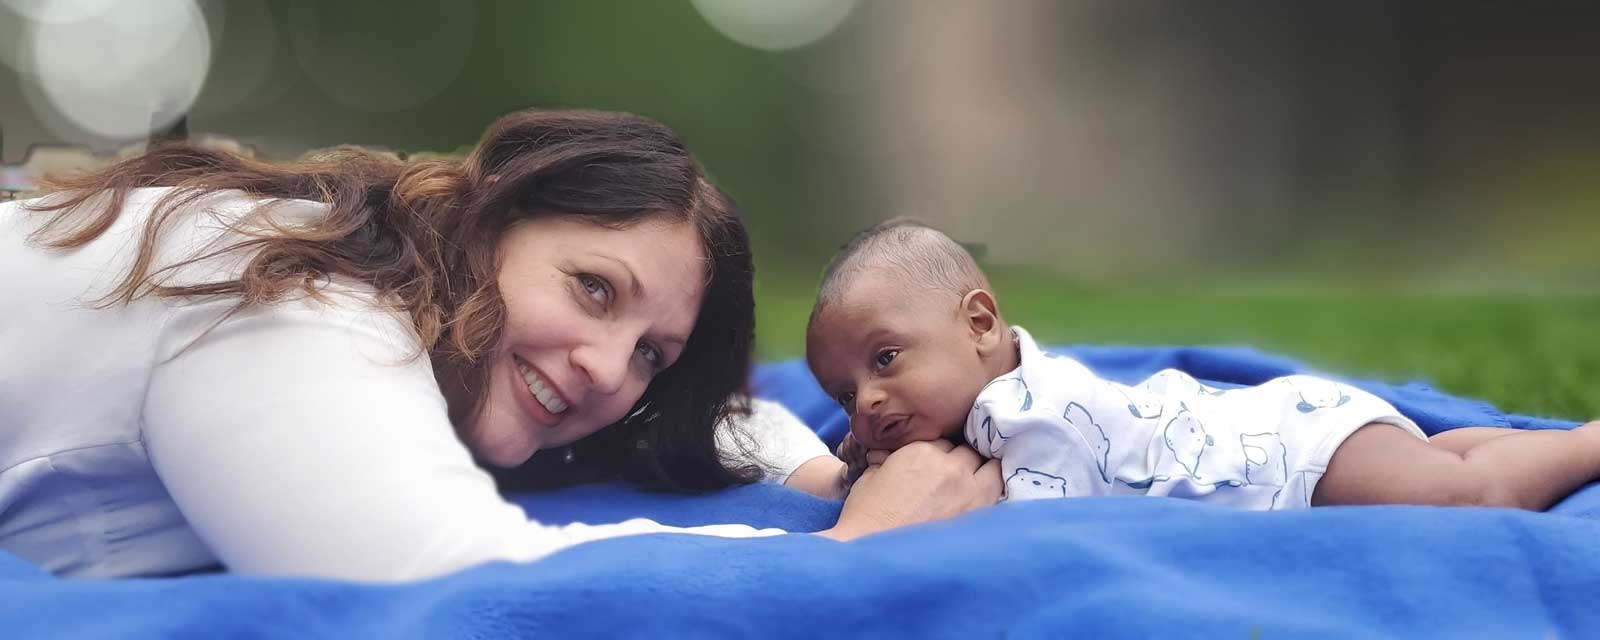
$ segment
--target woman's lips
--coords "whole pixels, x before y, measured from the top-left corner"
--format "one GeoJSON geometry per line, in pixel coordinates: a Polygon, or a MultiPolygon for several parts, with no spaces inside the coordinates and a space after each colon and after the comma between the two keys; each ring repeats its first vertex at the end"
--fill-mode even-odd
{"type": "Polygon", "coordinates": [[[562,419],[562,415],[554,414],[544,407],[533,394],[524,377],[516,366],[516,360],[513,358],[511,371],[509,376],[511,385],[516,388],[513,392],[517,399],[517,403],[534,422],[546,428],[553,429],[559,425],[562,419]]]}

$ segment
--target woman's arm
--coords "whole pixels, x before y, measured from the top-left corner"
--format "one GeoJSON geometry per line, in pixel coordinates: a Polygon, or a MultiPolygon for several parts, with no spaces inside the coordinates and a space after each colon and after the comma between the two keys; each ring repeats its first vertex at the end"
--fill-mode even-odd
{"type": "Polygon", "coordinates": [[[850,486],[846,477],[846,463],[839,458],[829,455],[823,455],[806,462],[792,472],[784,485],[820,497],[831,499],[842,499],[848,495],[850,486]]]}
{"type": "Polygon", "coordinates": [[[347,305],[301,301],[248,309],[221,323],[180,353],[177,349],[215,320],[228,303],[188,306],[176,312],[166,331],[176,356],[154,368],[144,414],[144,437],[157,473],[193,528],[226,566],[242,573],[319,576],[366,580],[395,580],[432,576],[490,560],[531,560],[584,540],[670,530],[736,536],[782,534],[735,525],[678,529],[641,519],[613,525],[555,527],[529,521],[520,508],[505,501],[454,434],[426,356],[411,359],[417,345],[404,316],[347,305]]]}
{"type": "Polygon", "coordinates": [[[842,462],[831,454],[815,432],[781,404],[769,400],[752,398],[750,416],[736,418],[720,426],[718,433],[718,445],[723,454],[739,463],[754,464],[764,471],[765,479],[825,498],[842,499],[849,487],[842,484],[842,462]]]}
{"type": "MultiPolygon", "coordinates": [[[[851,433],[846,433],[836,452],[836,457],[817,458],[806,463],[791,476],[790,486],[796,486],[816,495],[840,500],[848,495],[852,486],[868,466],[869,452],[856,441],[851,433]]],[[[883,451],[875,462],[879,465],[889,452],[883,451]]]]}

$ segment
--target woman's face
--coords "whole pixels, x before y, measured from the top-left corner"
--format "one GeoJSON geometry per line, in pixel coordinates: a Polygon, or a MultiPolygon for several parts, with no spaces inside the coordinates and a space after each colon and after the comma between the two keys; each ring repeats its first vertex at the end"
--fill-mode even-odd
{"type": "Polygon", "coordinates": [[[463,440],[482,462],[508,468],[525,462],[535,451],[574,442],[624,418],[657,373],[676,362],[694,326],[704,292],[705,262],[698,235],[690,223],[650,220],[622,230],[607,229],[571,216],[545,215],[513,225],[500,239],[498,286],[506,308],[506,323],[499,343],[485,362],[488,369],[481,410],[458,427],[463,440]]]}

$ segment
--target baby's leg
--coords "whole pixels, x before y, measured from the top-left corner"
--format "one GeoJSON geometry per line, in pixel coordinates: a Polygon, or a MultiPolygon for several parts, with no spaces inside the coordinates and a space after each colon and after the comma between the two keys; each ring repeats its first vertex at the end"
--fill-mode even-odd
{"type": "Polygon", "coordinates": [[[1363,504],[1410,504],[1499,506],[1543,510],[1600,476],[1600,422],[1592,422],[1572,430],[1528,430],[1486,439],[1462,453],[1422,441],[1396,426],[1374,423],[1357,430],[1336,450],[1313,495],[1312,505],[1363,504]]]}
{"type": "Polygon", "coordinates": [[[1521,432],[1516,429],[1497,427],[1461,427],[1437,433],[1428,440],[1432,445],[1463,455],[1469,450],[1489,440],[1521,432]]]}

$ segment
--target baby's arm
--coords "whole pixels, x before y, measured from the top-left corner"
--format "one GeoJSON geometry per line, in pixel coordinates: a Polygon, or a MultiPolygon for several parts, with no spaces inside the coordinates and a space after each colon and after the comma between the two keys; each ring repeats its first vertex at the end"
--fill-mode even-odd
{"type": "Polygon", "coordinates": [[[1007,500],[1102,495],[1109,492],[1108,455],[1111,443],[1080,401],[1102,395],[1116,397],[1119,409],[1125,401],[1120,393],[1109,391],[1111,383],[1099,379],[1073,360],[1048,360],[1040,362],[1029,385],[1019,378],[1011,378],[985,388],[970,414],[963,434],[981,453],[1000,461],[1007,500]]]}

